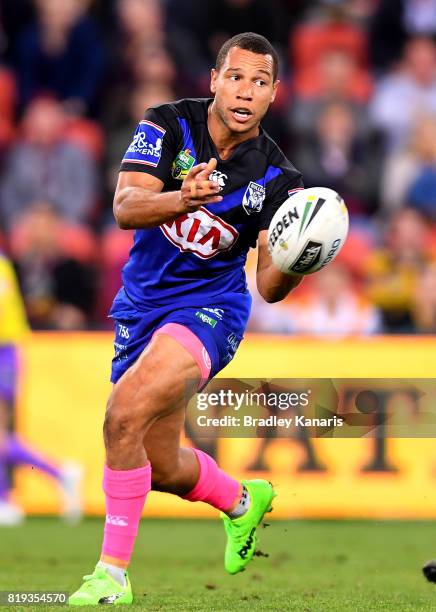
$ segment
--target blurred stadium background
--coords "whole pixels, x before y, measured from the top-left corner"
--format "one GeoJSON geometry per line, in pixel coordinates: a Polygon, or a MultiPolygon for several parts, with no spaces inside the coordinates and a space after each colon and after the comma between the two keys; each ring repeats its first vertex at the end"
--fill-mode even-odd
{"type": "MultiPolygon", "coordinates": [[[[110,211],[118,167],[138,120],[148,106],[185,96],[208,96],[209,71],[220,43],[237,32],[251,30],[267,36],[281,53],[281,92],[264,125],[303,174],[306,186],[326,185],[342,193],[351,213],[351,235],[336,263],[307,280],[281,304],[267,305],[257,296],[253,283],[255,256],[248,260],[248,276],[255,300],[247,337],[225,375],[239,377],[436,377],[436,0],[106,0],[0,0],[0,14],[0,316],[1,459],[4,481],[12,478],[13,492],[4,484],[2,503],[29,513],[57,514],[62,506],[61,490],[72,515],[77,511],[71,496],[83,475],[84,512],[101,515],[104,505],[100,485],[103,450],[100,432],[106,397],[112,346],[108,313],[133,236],[116,228],[110,211]],[[29,465],[7,474],[6,467],[21,462],[29,465]],[[19,375],[15,398],[12,381],[19,375]]],[[[435,476],[436,452],[434,440],[311,440],[308,447],[292,436],[289,440],[201,441],[234,475],[267,474],[280,489],[277,517],[431,518],[436,514],[435,476]]],[[[152,493],[146,514],[158,516],[213,516],[207,508],[152,493]]]]}

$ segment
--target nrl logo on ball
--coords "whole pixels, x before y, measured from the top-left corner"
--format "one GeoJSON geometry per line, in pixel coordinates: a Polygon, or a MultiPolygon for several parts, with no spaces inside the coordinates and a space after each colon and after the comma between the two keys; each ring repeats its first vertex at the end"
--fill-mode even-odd
{"type": "Polygon", "coordinates": [[[265,187],[255,182],[251,181],[248,186],[244,194],[242,204],[246,213],[250,215],[253,213],[260,212],[262,209],[264,198],[265,200],[266,192],[265,187]]]}

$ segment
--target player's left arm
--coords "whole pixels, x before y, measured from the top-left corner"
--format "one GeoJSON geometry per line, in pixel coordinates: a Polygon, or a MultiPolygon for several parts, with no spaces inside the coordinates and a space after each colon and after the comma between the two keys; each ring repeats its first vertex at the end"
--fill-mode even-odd
{"type": "Polygon", "coordinates": [[[268,230],[263,230],[259,233],[258,240],[258,258],[256,278],[257,284],[257,289],[266,302],[271,303],[277,302],[283,300],[293,288],[299,285],[303,277],[298,275],[291,275],[283,273],[274,265],[268,249],[268,230]]]}
{"type": "Polygon", "coordinates": [[[285,157],[277,147],[273,152],[270,162],[274,170],[279,170],[276,176],[267,186],[267,199],[260,215],[259,223],[258,244],[257,287],[260,294],[266,302],[273,303],[283,300],[289,293],[293,289],[299,285],[302,279],[301,275],[283,273],[274,265],[268,249],[268,228],[275,213],[287,198],[291,195],[292,191],[296,191],[304,188],[301,174],[285,157]]]}

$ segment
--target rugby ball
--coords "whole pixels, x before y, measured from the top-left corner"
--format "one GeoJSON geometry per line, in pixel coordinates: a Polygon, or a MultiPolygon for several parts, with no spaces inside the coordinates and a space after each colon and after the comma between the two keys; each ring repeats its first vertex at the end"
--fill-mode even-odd
{"type": "Polygon", "coordinates": [[[274,263],[281,272],[288,274],[304,275],[314,273],[333,261],[341,249],[346,239],[349,225],[348,211],[342,197],[332,189],[321,187],[314,187],[297,191],[286,200],[275,213],[268,230],[268,248],[274,263]]]}

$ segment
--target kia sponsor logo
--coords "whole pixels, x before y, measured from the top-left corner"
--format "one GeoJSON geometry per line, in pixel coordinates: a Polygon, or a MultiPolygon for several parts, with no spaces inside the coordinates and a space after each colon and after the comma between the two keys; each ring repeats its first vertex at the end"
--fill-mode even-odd
{"type": "Polygon", "coordinates": [[[229,250],[235,243],[239,235],[236,229],[230,225],[226,223],[219,217],[211,213],[203,207],[195,211],[187,213],[170,222],[163,224],[160,228],[166,237],[183,252],[190,252],[201,258],[206,259],[210,258],[221,252],[229,250]]]}

